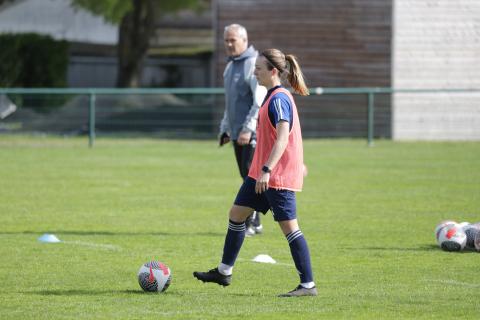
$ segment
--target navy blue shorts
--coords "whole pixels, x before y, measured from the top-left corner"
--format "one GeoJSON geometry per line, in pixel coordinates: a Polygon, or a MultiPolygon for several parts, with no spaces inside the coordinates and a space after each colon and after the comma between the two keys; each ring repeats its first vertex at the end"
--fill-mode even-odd
{"type": "Polygon", "coordinates": [[[275,221],[283,221],[296,219],[296,203],[295,192],[290,190],[279,190],[270,188],[264,192],[260,194],[255,193],[255,187],[256,181],[250,177],[247,176],[238,193],[234,203],[236,205],[252,208],[258,212],[266,213],[271,208],[273,215],[275,221]]]}

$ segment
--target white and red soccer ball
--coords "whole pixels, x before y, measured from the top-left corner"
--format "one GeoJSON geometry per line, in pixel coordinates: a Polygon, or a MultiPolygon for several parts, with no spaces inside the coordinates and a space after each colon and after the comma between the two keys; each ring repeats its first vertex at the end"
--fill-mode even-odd
{"type": "Polygon", "coordinates": [[[138,272],[138,281],[140,286],[144,291],[149,292],[156,292],[160,293],[165,291],[169,286],[171,282],[172,277],[170,269],[166,265],[161,262],[156,261],[148,262],[141,266],[138,272]]]}
{"type": "Polygon", "coordinates": [[[435,235],[437,243],[438,243],[439,236],[440,232],[445,226],[455,224],[458,222],[451,220],[443,220],[436,226],[435,231],[435,235]]]}
{"type": "Polygon", "coordinates": [[[437,242],[442,249],[446,251],[460,251],[464,249],[466,245],[467,241],[467,236],[461,224],[455,223],[447,223],[436,232],[437,242]]]}

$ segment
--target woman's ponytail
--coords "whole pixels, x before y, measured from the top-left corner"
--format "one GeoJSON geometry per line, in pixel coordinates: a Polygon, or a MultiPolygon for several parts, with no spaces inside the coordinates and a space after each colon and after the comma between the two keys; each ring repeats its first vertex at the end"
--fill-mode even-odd
{"type": "Polygon", "coordinates": [[[288,63],[289,72],[288,73],[287,78],[294,91],[299,94],[305,96],[309,95],[309,91],[305,83],[303,74],[295,56],[289,54],[285,56],[285,59],[288,63]]]}
{"type": "Polygon", "coordinates": [[[286,78],[296,93],[304,96],[309,95],[309,91],[305,83],[303,74],[295,56],[291,55],[284,55],[280,50],[276,49],[265,49],[261,54],[268,62],[268,66],[269,70],[276,68],[282,76],[286,74],[286,78]]]}

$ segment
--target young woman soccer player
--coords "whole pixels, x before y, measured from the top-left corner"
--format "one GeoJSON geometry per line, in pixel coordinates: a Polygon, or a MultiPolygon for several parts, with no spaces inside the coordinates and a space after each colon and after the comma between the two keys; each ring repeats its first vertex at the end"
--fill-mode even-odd
{"type": "Polygon", "coordinates": [[[244,240],[245,234],[245,220],[254,210],[264,213],[271,209],[273,213],[274,220],[278,222],[290,246],[291,254],[300,277],[300,284],[293,290],[279,296],[283,297],[304,296],[316,296],[317,292],[313,278],[309,251],[307,243],[297,223],[295,191],[301,191],[303,182],[303,151],[301,131],[298,114],[293,97],[281,84],[281,79],[285,76],[295,92],[301,95],[308,95],[308,90],[304,82],[303,75],[296,58],[291,55],[286,55],[276,49],[269,49],[262,52],[257,59],[254,72],[259,84],[268,88],[267,95],[259,111],[257,130],[257,145],[248,175],[240,189],[229,214],[229,223],[224,245],[222,260],[218,267],[207,272],[193,272],[194,277],[204,282],[213,282],[223,286],[230,286],[233,267],[244,240]]]}

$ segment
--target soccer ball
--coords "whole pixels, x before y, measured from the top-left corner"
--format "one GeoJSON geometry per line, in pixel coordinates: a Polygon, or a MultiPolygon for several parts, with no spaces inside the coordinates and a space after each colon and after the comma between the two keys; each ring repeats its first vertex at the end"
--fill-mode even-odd
{"type": "Polygon", "coordinates": [[[437,225],[435,229],[435,234],[436,240],[438,243],[438,239],[440,231],[446,226],[452,224],[456,224],[456,222],[452,220],[446,220],[442,221],[437,225]]]}
{"type": "Polygon", "coordinates": [[[477,251],[480,252],[480,232],[477,232],[477,233],[474,240],[474,246],[477,251]]]}
{"type": "Polygon", "coordinates": [[[467,237],[466,248],[471,249],[475,249],[475,244],[474,244],[477,234],[480,233],[480,226],[475,224],[469,224],[465,226],[464,225],[463,230],[467,237]]]}
{"type": "Polygon", "coordinates": [[[458,224],[463,228],[464,228],[470,225],[470,223],[468,222],[462,222],[458,224]]]}
{"type": "Polygon", "coordinates": [[[459,224],[449,224],[444,227],[439,231],[438,238],[438,243],[443,250],[448,251],[460,251],[464,249],[466,245],[467,237],[465,233],[459,224]]]}
{"type": "Polygon", "coordinates": [[[160,293],[165,291],[169,287],[172,278],[170,269],[164,264],[160,262],[156,261],[148,262],[141,266],[138,272],[138,281],[140,286],[144,291],[149,292],[156,292],[160,293]]]}

